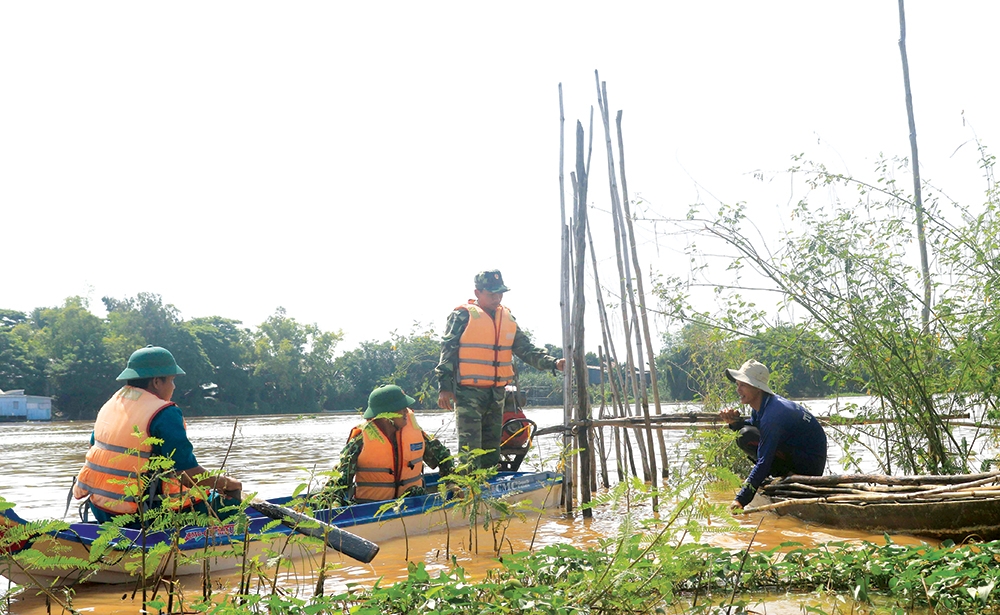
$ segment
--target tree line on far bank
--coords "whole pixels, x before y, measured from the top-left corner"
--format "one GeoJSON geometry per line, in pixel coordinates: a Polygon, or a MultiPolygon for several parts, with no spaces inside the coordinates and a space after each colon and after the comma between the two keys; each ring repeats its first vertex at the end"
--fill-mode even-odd
{"type": "Polygon", "coordinates": [[[234,319],[218,316],[183,319],[178,309],[154,293],[141,293],[132,298],[102,298],[107,317],[96,317],[85,298],[69,297],[61,307],[37,308],[28,313],[0,308],[0,390],[24,389],[27,394],[51,396],[57,419],[91,419],[121,384],[115,381],[132,352],[151,343],[169,349],[186,374],[177,378],[174,399],[188,415],[217,415],[302,413],[363,408],[372,389],[389,381],[401,386],[425,408],[436,406],[437,392],[433,371],[439,359],[440,340],[433,330],[416,325],[408,335],[393,333],[387,341],[364,341],[359,347],[337,354],[343,333],[300,322],[279,307],[265,321],[251,328],[234,319]]]}
{"type": "MultiPolygon", "coordinates": [[[[431,329],[416,325],[409,334],[392,333],[389,340],[363,342],[353,349],[337,354],[342,333],[299,322],[280,308],[253,329],[234,319],[217,316],[182,319],[179,310],[151,292],[124,299],[102,298],[108,316],[101,318],[92,313],[85,298],[69,297],[61,307],[36,308],[29,314],[0,308],[0,390],[24,389],[27,394],[53,397],[55,416],[64,419],[91,419],[119,385],[115,380],[133,351],[150,343],[168,348],[187,375],[177,378],[174,399],[189,415],[304,413],[363,408],[372,389],[383,383],[396,383],[417,399],[419,408],[436,408],[437,384],[433,371],[439,359],[440,337],[431,329]]],[[[697,399],[698,384],[693,364],[700,341],[690,328],[675,336],[667,336],[660,359],[662,387],[669,398],[679,400],[697,399]]],[[[551,373],[537,371],[517,360],[520,385],[534,404],[562,405],[562,379],[551,373]]],[[[814,396],[828,393],[817,367],[788,358],[782,363],[795,368],[783,381],[789,392],[814,396]]],[[[562,349],[545,343],[548,352],[560,358],[562,349]]],[[[588,364],[597,365],[597,356],[588,352],[588,364]]]]}

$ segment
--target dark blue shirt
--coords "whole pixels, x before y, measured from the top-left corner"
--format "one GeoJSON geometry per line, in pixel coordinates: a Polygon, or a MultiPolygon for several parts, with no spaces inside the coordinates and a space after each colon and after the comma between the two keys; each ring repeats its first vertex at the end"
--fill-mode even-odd
{"type": "Polygon", "coordinates": [[[759,411],[753,409],[750,419],[745,419],[745,424],[757,427],[761,435],[757,452],[758,461],[735,499],[744,506],[750,502],[759,487],[770,474],[773,462],[779,447],[790,459],[796,474],[820,476],[825,469],[827,453],[827,440],[824,430],[815,417],[799,404],[779,396],[765,394],[765,398],[759,411]]]}
{"type": "Polygon", "coordinates": [[[174,462],[174,470],[178,472],[194,468],[199,465],[193,452],[193,446],[187,436],[183,415],[179,408],[175,405],[164,409],[157,414],[150,423],[150,435],[163,440],[161,445],[153,447],[153,453],[172,458],[174,462]]]}

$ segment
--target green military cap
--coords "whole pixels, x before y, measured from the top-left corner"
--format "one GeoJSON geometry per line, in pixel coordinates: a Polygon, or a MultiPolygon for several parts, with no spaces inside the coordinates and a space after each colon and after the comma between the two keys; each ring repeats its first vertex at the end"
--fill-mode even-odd
{"type": "Polygon", "coordinates": [[[371,419],[383,413],[398,413],[414,404],[416,400],[410,396],[406,395],[400,387],[395,385],[387,385],[376,388],[370,395],[368,405],[363,417],[366,419],[371,419]]]}
{"type": "Polygon", "coordinates": [[[476,290],[485,290],[490,292],[499,293],[507,292],[511,289],[505,286],[500,271],[496,269],[492,270],[482,271],[475,276],[475,286],[476,290]]]}
{"type": "Polygon", "coordinates": [[[151,345],[133,352],[128,361],[126,369],[115,380],[122,381],[147,378],[163,377],[174,375],[184,375],[185,373],[177,364],[172,354],[164,348],[151,345]]]}

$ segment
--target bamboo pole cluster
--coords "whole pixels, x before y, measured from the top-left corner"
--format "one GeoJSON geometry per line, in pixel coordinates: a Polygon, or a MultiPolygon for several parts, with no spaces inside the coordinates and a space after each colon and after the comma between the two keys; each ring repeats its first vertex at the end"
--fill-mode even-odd
{"type": "MultiPolygon", "coordinates": [[[[562,275],[561,300],[563,324],[564,388],[564,447],[580,451],[567,467],[564,493],[569,494],[565,503],[567,512],[572,512],[572,494],[576,493],[578,472],[581,501],[586,504],[597,487],[598,473],[593,469],[600,463],[600,477],[604,487],[610,486],[608,469],[609,447],[603,429],[609,426],[617,464],[618,480],[624,480],[628,473],[639,476],[636,460],[638,456],[643,479],[656,489],[658,478],[668,476],[666,443],[658,426],[662,413],[650,324],[626,181],[621,110],[616,115],[618,162],[616,166],[606,85],[595,70],[598,104],[604,129],[618,285],[617,294],[620,299],[620,323],[614,324],[604,302],[604,289],[600,282],[591,226],[587,213],[587,201],[593,134],[593,107],[591,111],[589,139],[585,151],[583,124],[577,120],[575,170],[571,175],[574,217],[567,223],[563,170],[565,154],[563,101],[561,83],[559,89],[560,125],[560,164],[559,175],[562,218],[562,275]],[[585,255],[588,245],[602,340],[598,350],[601,367],[600,387],[602,395],[598,421],[593,419],[589,395],[589,375],[585,359],[584,333],[585,295],[585,255]],[[624,341],[622,363],[612,331],[618,328],[624,341]],[[658,473],[656,449],[664,465],[658,473]],[[650,413],[650,393],[656,417],[650,413]]],[[[654,494],[653,507],[659,506],[654,494]]]]}

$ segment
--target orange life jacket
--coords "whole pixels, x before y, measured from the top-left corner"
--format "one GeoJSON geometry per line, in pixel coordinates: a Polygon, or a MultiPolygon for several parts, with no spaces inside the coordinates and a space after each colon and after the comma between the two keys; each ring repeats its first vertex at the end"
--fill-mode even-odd
{"type": "Polygon", "coordinates": [[[517,324],[505,306],[498,306],[494,319],[477,305],[471,303],[457,308],[469,311],[469,321],[459,341],[458,366],[458,384],[463,386],[484,387],[503,387],[514,379],[512,346],[517,329],[517,324]]]}
{"type": "MultiPolygon", "coordinates": [[[[146,494],[139,477],[152,454],[152,446],[143,442],[149,437],[149,425],[160,411],[175,404],[139,388],[124,385],[100,410],[94,428],[94,444],[88,451],[85,464],[79,473],[73,489],[75,498],[81,499],[90,495],[92,504],[112,514],[128,514],[138,512],[137,502],[146,494]],[[134,495],[126,495],[126,483],[139,491],[134,495]],[[135,427],[142,433],[138,438],[132,433],[135,427]]],[[[176,477],[161,477],[160,493],[164,496],[176,496],[182,492],[182,486],[176,477]]],[[[188,507],[196,499],[190,491],[183,497],[163,500],[173,507],[188,507]]]]}
{"type": "Polygon", "coordinates": [[[406,422],[402,429],[398,429],[394,435],[395,445],[374,424],[355,427],[351,433],[349,440],[361,432],[363,439],[363,447],[358,459],[355,480],[354,501],[359,502],[367,502],[396,499],[413,486],[423,486],[423,456],[425,448],[423,432],[417,425],[412,410],[406,408],[403,412],[406,422]]]}

